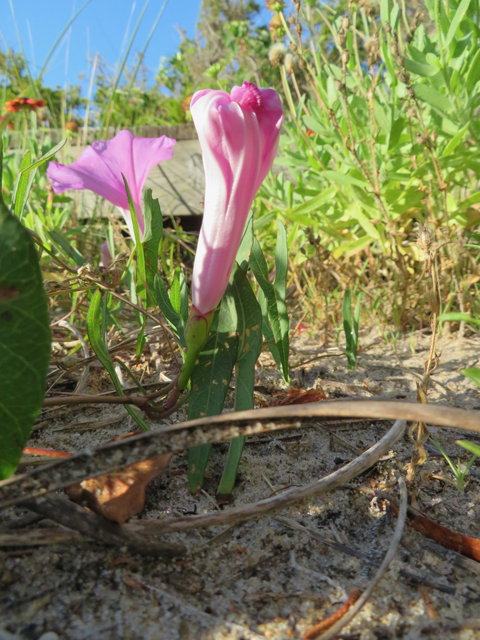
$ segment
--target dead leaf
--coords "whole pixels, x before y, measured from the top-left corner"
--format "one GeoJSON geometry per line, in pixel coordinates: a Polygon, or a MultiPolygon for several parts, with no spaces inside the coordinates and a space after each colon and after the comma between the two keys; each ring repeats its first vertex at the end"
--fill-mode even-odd
{"type": "MultiPolygon", "coordinates": [[[[451,549],[480,563],[480,540],[476,538],[454,531],[430,519],[418,514],[407,520],[408,524],[417,531],[448,549],[451,549]]],[[[391,502],[391,507],[394,514],[398,516],[398,509],[391,502]]]]}
{"type": "Polygon", "coordinates": [[[297,388],[293,388],[284,396],[277,396],[277,399],[269,406],[284,406],[296,404],[304,404],[326,400],[325,392],[321,389],[313,389],[305,390],[297,388]]]}
{"type": "MultiPolygon", "coordinates": [[[[123,524],[143,510],[145,503],[146,488],[151,481],[164,473],[173,455],[168,453],[129,466],[114,472],[85,480],[70,486],[65,491],[71,500],[86,507],[110,520],[123,524]]],[[[117,437],[113,440],[122,439],[136,434],[136,432],[117,437]]]]}

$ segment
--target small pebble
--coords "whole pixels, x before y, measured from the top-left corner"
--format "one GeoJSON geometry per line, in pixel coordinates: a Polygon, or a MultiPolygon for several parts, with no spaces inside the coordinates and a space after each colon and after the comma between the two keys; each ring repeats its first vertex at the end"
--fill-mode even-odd
{"type": "Polygon", "coordinates": [[[59,640],[59,636],[54,632],[48,632],[44,634],[37,640],[59,640]]]}

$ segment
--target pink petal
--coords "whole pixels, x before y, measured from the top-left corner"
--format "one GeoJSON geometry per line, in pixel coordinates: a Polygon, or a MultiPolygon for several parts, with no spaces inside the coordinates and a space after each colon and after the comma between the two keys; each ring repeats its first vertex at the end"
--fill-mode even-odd
{"type": "Polygon", "coordinates": [[[196,254],[192,279],[192,304],[205,315],[214,309],[222,297],[228,283],[250,208],[257,191],[272,165],[277,150],[280,129],[283,119],[283,108],[279,97],[274,90],[257,88],[253,83],[244,83],[243,87],[234,87],[230,96],[223,91],[205,90],[196,93],[192,98],[191,111],[202,149],[206,180],[204,217],[196,254]]]}
{"type": "Polygon", "coordinates": [[[122,209],[128,210],[128,200],[122,176],[122,172],[128,183],[134,203],[138,206],[141,214],[141,191],[150,170],[158,163],[172,157],[175,140],[163,136],[159,138],[134,138],[130,131],[122,130],[112,140],[95,142],[83,152],[77,161],[67,166],[51,161],[47,170],[47,177],[51,179],[53,190],[58,194],[70,189],[80,190],[89,189],[122,209]]]}

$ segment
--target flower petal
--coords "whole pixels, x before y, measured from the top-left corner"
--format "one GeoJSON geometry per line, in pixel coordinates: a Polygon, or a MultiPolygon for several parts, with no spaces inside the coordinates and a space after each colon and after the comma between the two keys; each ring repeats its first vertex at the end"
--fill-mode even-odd
{"type": "Polygon", "coordinates": [[[158,138],[143,138],[137,137],[133,138],[133,161],[137,190],[140,195],[144,184],[152,168],[162,161],[171,159],[173,156],[173,151],[172,147],[176,144],[175,140],[164,135],[158,138]]]}

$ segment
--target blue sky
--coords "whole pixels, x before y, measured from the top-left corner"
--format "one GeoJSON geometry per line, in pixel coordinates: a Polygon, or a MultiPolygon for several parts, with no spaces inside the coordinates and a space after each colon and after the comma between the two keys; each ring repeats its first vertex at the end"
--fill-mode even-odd
{"type": "MultiPolygon", "coordinates": [[[[112,70],[123,55],[141,12],[147,0],[92,0],[76,19],[55,54],[44,77],[46,85],[64,87],[66,82],[76,84],[80,73],[86,75],[82,86],[87,90],[92,60],[97,52],[104,58],[112,70]]],[[[26,57],[32,69],[32,76],[36,76],[53,44],[74,13],[81,7],[85,0],[11,0],[26,57]]],[[[177,26],[186,31],[188,36],[193,36],[198,17],[201,0],[169,0],[147,50],[144,62],[153,71],[157,70],[162,56],[170,56],[177,51],[181,40],[177,26]]],[[[142,49],[164,0],[150,0],[130,53],[129,62],[136,61],[135,53],[142,49]]],[[[5,49],[4,41],[16,51],[20,51],[9,0],[0,0],[0,47],[5,49]]]]}

